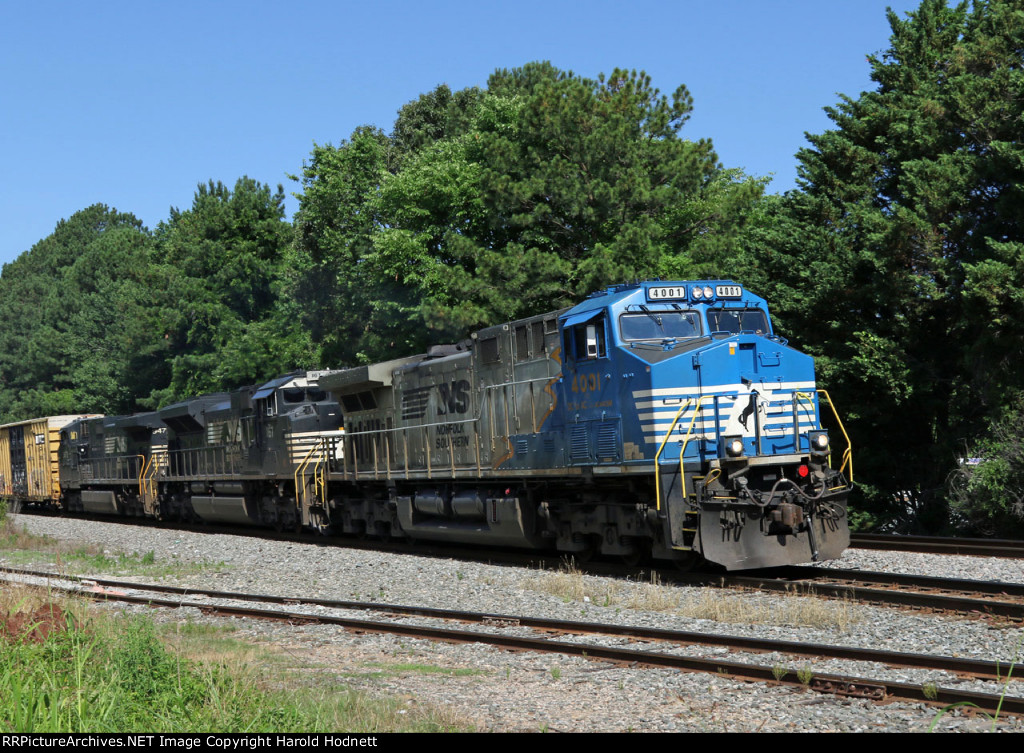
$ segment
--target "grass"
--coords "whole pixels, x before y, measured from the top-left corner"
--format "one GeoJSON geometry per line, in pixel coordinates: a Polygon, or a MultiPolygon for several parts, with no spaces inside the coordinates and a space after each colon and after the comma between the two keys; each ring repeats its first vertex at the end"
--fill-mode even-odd
{"type": "MultiPolygon", "coordinates": [[[[933,732],[946,714],[958,709],[963,709],[977,713],[991,721],[990,731],[996,732],[1003,701],[1008,693],[1010,683],[1013,679],[1013,673],[1021,658],[1021,650],[1024,645],[1024,635],[1017,639],[1013,657],[1009,665],[1003,685],[999,703],[995,713],[991,715],[976,709],[977,705],[971,702],[964,701],[951,704],[944,707],[936,714],[928,728],[928,732],[933,732]]],[[[937,698],[937,689],[934,684],[929,683],[922,686],[923,694],[930,700],[937,698]]]]}
{"type": "Polygon", "coordinates": [[[567,603],[583,603],[620,609],[672,613],[684,617],[727,623],[754,623],[777,626],[793,626],[825,628],[846,632],[863,619],[854,604],[845,601],[825,600],[794,594],[778,597],[753,597],[749,594],[733,594],[710,588],[684,589],[663,585],[657,576],[652,574],[650,581],[641,583],[625,583],[602,578],[588,578],[572,561],[566,561],[557,572],[539,572],[527,579],[523,587],[558,598],[567,603]]]}
{"type": "Polygon", "coordinates": [[[468,731],[472,726],[441,710],[408,706],[397,700],[375,698],[352,690],[317,673],[298,671],[283,657],[232,639],[230,630],[185,622],[159,628],[148,618],[111,615],[77,601],[53,598],[43,590],[5,588],[0,594],[0,689],[0,730],[18,732],[186,732],[204,730],[220,732],[391,732],[468,731]]]}
{"type": "Polygon", "coordinates": [[[453,676],[458,677],[484,674],[483,670],[476,670],[468,668],[453,668],[415,663],[405,663],[403,664],[392,664],[388,665],[380,664],[372,664],[366,665],[380,667],[386,670],[388,674],[402,674],[406,673],[453,676]]]}
{"type": "MultiPolygon", "coordinates": [[[[294,657],[234,639],[232,629],[185,621],[159,627],[150,619],[111,616],[98,608],[37,589],[0,585],[0,732],[186,732],[204,730],[223,732],[411,732],[472,731],[473,725],[445,710],[357,692],[311,664],[297,666],[294,657]]],[[[224,563],[186,563],[176,559],[160,562],[154,552],[111,553],[96,545],[69,545],[15,526],[0,502],[0,562],[53,562],[61,572],[137,574],[155,576],[224,568],[224,563]]],[[[388,667],[388,671],[461,676],[478,671],[407,664],[388,667]]]]}
{"type": "Polygon", "coordinates": [[[228,566],[223,562],[186,562],[175,557],[161,561],[156,558],[155,551],[122,553],[111,553],[99,545],[62,542],[48,536],[29,533],[26,526],[16,527],[8,516],[0,515],[0,560],[23,565],[54,564],[60,572],[70,574],[98,574],[137,575],[157,578],[173,575],[197,574],[211,569],[222,570],[228,566]]]}

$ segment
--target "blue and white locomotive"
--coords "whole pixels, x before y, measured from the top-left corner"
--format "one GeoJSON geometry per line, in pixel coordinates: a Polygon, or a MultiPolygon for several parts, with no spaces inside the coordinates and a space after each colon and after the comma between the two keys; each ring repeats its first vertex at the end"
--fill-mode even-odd
{"type": "Polygon", "coordinates": [[[833,456],[829,432],[822,428],[820,411],[832,403],[816,387],[812,360],[774,334],[765,301],[730,280],[693,282],[648,282],[610,287],[571,308],[482,329],[463,342],[388,362],[334,371],[300,372],[232,392],[195,398],[151,413],[122,417],[83,416],[0,426],[0,478],[38,477],[49,482],[36,493],[0,483],[0,496],[77,511],[295,528],[553,551],[694,562],[702,558],[734,570],[837,558],[848,544],[849,447],[833,456]]]}
{"type": "Polygon", "coordinates": [[[298,482],[298,496],[308,500],[309,489],[321,489],[307,516],[355,532],[400,533],[414,538],[548,548],[581,555],[592,553],[688,561],[703,558],[734,570],[837,558],[850,541],[846,509],[850,460],[848,447],[836,469],[830,463],[832,441],[820,423],[821,394],[816,389],[813,360],[773,333],[766,302],[730,280],[620,285],[595,294],[573,308],[480,330],[464,343],[436,348],[425,355],[325,375],[318,384],[338,397],[345,417],[342,447],[325,445],[323,471],[298,482]]]}

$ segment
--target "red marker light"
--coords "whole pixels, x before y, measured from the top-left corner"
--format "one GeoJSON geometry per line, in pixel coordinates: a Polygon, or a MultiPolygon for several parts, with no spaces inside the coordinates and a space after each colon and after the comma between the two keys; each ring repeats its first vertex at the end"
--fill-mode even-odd
{"type": "Polygon", "coordinates": [[[802,464],[797,468],[798,475],[802,478],[806,478],[809,473],[809,469],[806,464],[802,464]]]}

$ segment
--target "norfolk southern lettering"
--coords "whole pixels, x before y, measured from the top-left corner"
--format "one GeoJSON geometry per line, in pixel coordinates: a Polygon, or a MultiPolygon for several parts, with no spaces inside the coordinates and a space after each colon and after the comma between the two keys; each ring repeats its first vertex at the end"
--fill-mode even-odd
{"type": "Polygon", "coordinates": [[[463,424],[445,424],[437,427],[436,431],[435,448],[440,449],[468,447],[470,443],[469,436],[466,435],[466,426],[463,424]]]}
{"type": "Polygon", "coordinates": [[[438,415],[459,414],[465,414],[469,406],[469,395],[470,385],[467,380],[461,379],[447,384],[438,385],[439,396],[438,409],[438,415]]]}

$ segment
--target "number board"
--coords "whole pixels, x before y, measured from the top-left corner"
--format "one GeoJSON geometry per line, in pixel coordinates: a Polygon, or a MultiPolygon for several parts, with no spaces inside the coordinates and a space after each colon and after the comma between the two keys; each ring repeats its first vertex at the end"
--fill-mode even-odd
{"type": "Polygon", "coordinates": [[[742,298],[742,287],[737,285],[716,285],[716,297],[721,298],[742,298]]]}
{"type": "Polygon", "coordinates": [[[647,294],[648,300],[686,300],[686,286],[652,286],[647,289],[647,294]]]}

